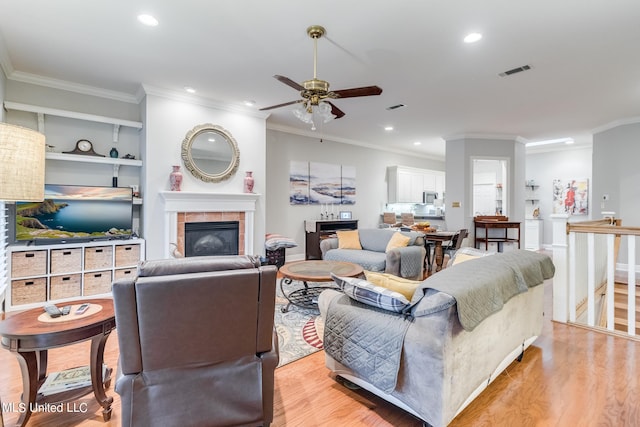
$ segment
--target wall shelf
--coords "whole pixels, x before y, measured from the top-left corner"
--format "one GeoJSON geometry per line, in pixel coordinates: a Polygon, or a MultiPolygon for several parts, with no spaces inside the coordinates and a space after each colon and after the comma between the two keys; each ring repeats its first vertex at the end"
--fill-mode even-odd
{"type": "Polygon", "coordinates": [[[44,115],[50,115],[60,117],[69,118],[107,124],[113,125],[113,141],[116,142],[118,141],[119,130],[121,126],[130,127],[138,129],[142,129],[143,125],[141,122],[113,118],[85,113],[71,111],[53,108],[37,106],[7,101],[4,101],[4,108],[7,110],[12,110],[36,113],[38,117],[38,131],[44,134],[44,115]]]}
{"type": "Polygon", "coordinates": [[[138,167],[142,167],[142,160],[105,157],[92,156],[88,155],[71,154],[51,152],[46,152],[45,158],[49,160],[55,160],[75,162],[94,163],[129,166],[138,167]]]}

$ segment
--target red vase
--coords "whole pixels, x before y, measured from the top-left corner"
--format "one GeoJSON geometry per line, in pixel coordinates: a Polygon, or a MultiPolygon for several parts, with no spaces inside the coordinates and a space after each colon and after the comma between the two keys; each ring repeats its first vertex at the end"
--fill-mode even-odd
{"type": "Polygon", "coordinates": [[[180,170],[180,166],[176,165],[172,166],[173,170],[170,175],[171,192],[172,191],[181,191],[181,185],[183,177],[182,173],[180,170]]]}
{"type": "Polygon", "coordinates": [[[252,171],[246,171],[246,175],[244,179],[244,192],[247,193],[253,193],[254,183],[254,179],[252,175],[252,171]]]}

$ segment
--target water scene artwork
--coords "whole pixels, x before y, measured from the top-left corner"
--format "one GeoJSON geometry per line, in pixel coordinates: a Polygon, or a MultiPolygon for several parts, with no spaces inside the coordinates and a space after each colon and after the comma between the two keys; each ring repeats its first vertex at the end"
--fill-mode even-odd
{"type": "Polygon", "coordinates": [[[48,185],[45,194],[45,200],[41,202],[27,202],[17,203],[16,210],[16,234],[17,240],[24,240],[62,238],[110,236],[127,235],[131,234],[132,220],[132,190],[128,188],[119,189],[104,187],[81,187],[48,185]]]}
{"type": "Polygon", "coordinates": [[[347,205],[354,204],[356,199],[356,171],[354,166],[350,166],[317,162],[290,161],[290,204],[333,205],[347,205]]]}

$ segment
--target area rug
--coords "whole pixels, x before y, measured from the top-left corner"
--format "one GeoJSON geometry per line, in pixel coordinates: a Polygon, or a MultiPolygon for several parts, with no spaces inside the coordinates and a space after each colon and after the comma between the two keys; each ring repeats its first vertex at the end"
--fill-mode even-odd
{"type": "MultiPolygon", "coordinates": [[[[280,359],[278,367],[282,366],[323,349],[322,339],[323,335],[323,323],[318,310],[303,308],[291,304],[288,311],[283,313],[282,308],[286,307],[288,302],[280,290],[280,279],[278,279],[276,289],[275,325],[279,340],[279,351],[280,359]]],[[[285,291],[288,293],[293,290],[302,285],[295,282],[289,285],[285,285],[285,291]]]]}

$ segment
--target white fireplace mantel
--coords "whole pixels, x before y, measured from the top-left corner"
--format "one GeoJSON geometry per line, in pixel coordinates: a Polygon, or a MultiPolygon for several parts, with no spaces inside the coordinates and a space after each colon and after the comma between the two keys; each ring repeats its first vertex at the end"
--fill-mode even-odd
{"type": "Polygon", "coordinates": [[[171,244],[177,240],[177,213],[182,212],[245,212],[244,242],[245,254],[252,255],[254,243],[254,222],[256,203],[260,199],[260,194],[252,193],[216,193],[173,191],[161,191],[160,194],[164,202],[165,223],[164,232],[165,239],[164,250],[165,257],[171,257],[171,244]]]}

